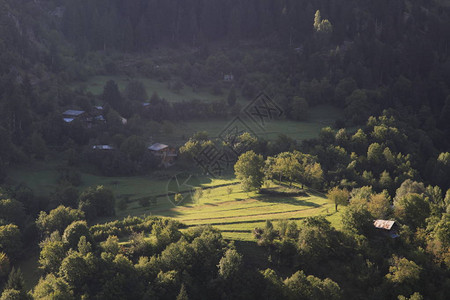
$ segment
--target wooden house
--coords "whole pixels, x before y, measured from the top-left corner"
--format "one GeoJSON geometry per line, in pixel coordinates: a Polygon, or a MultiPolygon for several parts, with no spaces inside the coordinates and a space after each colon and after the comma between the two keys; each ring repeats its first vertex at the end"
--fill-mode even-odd
{"type": "Polygon", "coordinates": [[[397,224],[396,221],[392,220],[383,220],[379,219],[374,221],[374,227],[382,234],[388,235],[388,236],[392,238],[396,238],[399,236],[398,233],[398,229],[399,229],[397,224]]]}
{"type": "Polygon", "coordinates": [[[76,119],[80,119],[84,117],[86,112],[85,111],[77,110],[66,110],[66,111],[62,113],[63,118],[64,122],[69,123],[73,122],[76,119]]]}
{"type": "Polygon", "coordinates": [[[156,143],[148,147],[148,149],[152,154],[161,159],[161,164],[162,164],[166,167],[172,166],[177,156],[177,153],[176,149],[167,145],[159,143],[156,143]]]}

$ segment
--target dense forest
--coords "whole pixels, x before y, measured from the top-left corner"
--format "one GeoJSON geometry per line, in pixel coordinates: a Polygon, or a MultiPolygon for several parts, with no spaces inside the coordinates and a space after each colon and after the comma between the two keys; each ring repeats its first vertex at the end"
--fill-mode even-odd
{"type": "Polygon", "coordinates": [[[443,0],[342,0],[39,0],[0,0],[0,281],[1,299],[449,299],[450,295],[450,2],[443,0]],[[254,229],[254,249],[264,257],[256,263],[233,242],[225,239],[215,227],[190,227],[175,220],[153,216],[129,217],[112,221],[118,208],[127,204],[116,199],[112,191],[100,185],[81,189],[80,167],[108,177],[165,174],[158,160],[146,150],[151,136],[172,133],[182,122],[232,119],[262,91],[276,98],[286,121],[309,121],[309,109],[326,104],[344,111],[331,127],[324,126],[316,138],[298,140],[281,133],[274,140],[245,133],[228,142],[203,131],[180,139],[176,171],[202,172],[194,158],[206,149],[232,149],[235,155],[227,162],[246,192],[269,193],[265,181],[274,182],[296,192],[306,186],[325,193],[342,215],[339,230],[322,216],[303,218],[300,223],[282,219],[254,229]],[[9,172],[20,166],[55,159],[65,161],[58,169],[57,188],[48,196],[11,180],[9,172]],[[174,92],[207,90],[222,101],[190,98],[175,102],[147,89],[137,78],[146,78],[167,84],[167,89],[174,92]],[[30,290],[25,287],[22,271],[16,267],[31,253],[39,253],[40,281],[30,290]],[[98,75],[131,77],[124,90],[112,79],[105,83],[100,94],[73,85],[98,75]],[[398,227],[395,239],[378,234],[373,225],[374,219],[395,220],[398,227]],[[67,122],[60,116],[66,110],[82,110],[90,116],[89,122],[77,120],[67,122]],[[94,145],[109,145],[113,151],[97,152],[94,145]],[[232,83],[223,78],[232,74],[232,83]]]}

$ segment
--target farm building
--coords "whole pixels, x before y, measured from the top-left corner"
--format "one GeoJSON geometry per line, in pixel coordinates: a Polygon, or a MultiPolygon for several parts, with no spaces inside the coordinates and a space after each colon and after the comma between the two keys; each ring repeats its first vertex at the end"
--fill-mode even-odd
{"type": "Polygon", "coordinates": [[[395,221],[391,220],[381,220],[379,219],[374,221],[374,227],[380,231],[381,233],[386,234],[392,238],[394,238],[398,237],[398,226],[395,221]]]}
{"type": "Polygon", "coordinates": [[[70,123],[76,119],[80,118],[81,117],[85,114],[85,111],[77,110],[66,110],[66,111],[62,113],[63,118],[64,122],[69,123],[70,123]]]}
{"type": "Polygon", "coordinates": [[[162,164],[166,167],[172,166],[177,156],[177,152],[176,149],[167,145],[159,143],[156,143],[148,147],[148,150],[150,150],[152,154],[161,159],[161,164],[162,164]]]}
{"type": "Polygon", "coordinates": [[[224,77],[224,81],[229,82],[234,81],[234,77],[233,74],[225,74],[224,77]]]}
{"type": "Polygon", "coordinates": [[[92,146],[92,149],[95,150],[114,150],[115,148],[113,146],[109,145],[96,145],[92,146]]]}

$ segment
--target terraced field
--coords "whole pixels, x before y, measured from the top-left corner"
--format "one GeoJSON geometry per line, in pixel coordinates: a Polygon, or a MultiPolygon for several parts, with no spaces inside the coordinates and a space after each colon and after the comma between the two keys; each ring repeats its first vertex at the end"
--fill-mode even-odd
{"type": "MultiPolygon", "coordinates": [[[[305,195],[296,197],[259,195],[255,193],[244,193],[234,179],[228,181],[228,186],[222,186],[226,180],[222,180],[219,187],[214,187],[214,182],[204,186],[203,197],[198,201],[194,201],[188,192],[186,198],[180,205],[175,205],[172,199],[165,196],[157,197],[158,201],[156,205],[145,208],[139,206],[138,201],[133,201],[126,210],[120,212],[119,215],[139,215],[148,214],[174,218],[189,226],[212,225],[222,231],[226,239],[249,241],[253,240],[252,232],[254,228],[263,226],[266,220],[276,221],[282,219],[288,219],[300,222],[304,217],[322,215],[327,216],[335,227],[339,227],[339,219],[334,212],[334,207],[323,195],[312,191],[306,191],[305,195]],[[230,186],[232,191],[228,194],[230,186]]],[[[273,185],[273,188],[282,188],[277,185],[273,185]]]]}

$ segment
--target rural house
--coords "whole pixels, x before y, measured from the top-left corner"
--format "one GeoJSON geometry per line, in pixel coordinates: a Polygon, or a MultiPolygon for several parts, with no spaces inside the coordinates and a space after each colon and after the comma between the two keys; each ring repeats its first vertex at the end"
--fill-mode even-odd
{"type": "Polygon", "coordinates": [[[380,233],[385,234],[391,237],[391,238],[395,238],[399,236],[398,233],[398,226],[395,221],[391,220],[383,220],[379,219],[374,221],[374,225],[377,230],[379,230],[380,233]]]}
{"type": "Polygon", "coordinates": [[[177,152],[176,149],[167,145],[159,143],[156,143],[148,147],[148,150],[150,150],[152,154],[161,159],[161,164],[162,164],[166,167],[172,166],[177,156],[177,152]]]}
{"type": "Polygon", "coordinates": [[[85,115],[85,111],[77,110],[66,110],[66,111],[62,113],[63,118],[64,122],[69,123],[70,123],[76,119],[78,119],[84,116],[85,115]]]}

